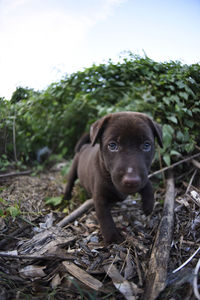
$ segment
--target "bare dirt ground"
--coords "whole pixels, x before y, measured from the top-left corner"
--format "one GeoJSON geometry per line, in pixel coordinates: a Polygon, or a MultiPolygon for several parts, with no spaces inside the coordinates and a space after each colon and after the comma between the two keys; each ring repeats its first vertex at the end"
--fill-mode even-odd
{"type": "MultiPolygon", "coordinates": [[[[44,200],[49,197],[58,197],[62,195],[64,184],[64,179],[59,172],[48,172],[35,176],[28,176],[8,177],[0,180],[0,207],[2,216],[0,220],[0,299],[123,299],[148,299],[143,297],[145,289],[151,253],[156,235],[163,211],[163,203],[165,195],[165,187],[157,187],[155,192],[156,202],[154,211],[150,217],[145,217],[141,210],[139,199],[128,198],[125,202],[117,204],[112,211],[117,226],[123,233],[125,240],[122,244],[105,246],[102,240],[95,212],[92,208],[62,228],[55,225],[66,215],[55,207],[47,207],[44,200]],[[9,215],[8,210],[10,206],[19,208],[20,212],[16,217],[9,215]]],[[[200,258],[200,229],[200,185],[185,181],[184,176],[176,189],[173,233],[167,269],[167,277],[164,289],[159,295],[157,299],[161,300],[168,299],[196,299],[194,288],[195,268],[200,258]],[[196,252],[197,252],[188,264],[175,273],[172,272],[180,266],[196,252]]],[[[189,162],[186,169],[194,178],[198,178],[200,173],[198,168],[194,168],[189,162]]],[[[199,293],[200,274],[196,275],[197,283],[197,292],[199,293]]],[[[69,212],[79,205],[70,203],[69,212]]]]}

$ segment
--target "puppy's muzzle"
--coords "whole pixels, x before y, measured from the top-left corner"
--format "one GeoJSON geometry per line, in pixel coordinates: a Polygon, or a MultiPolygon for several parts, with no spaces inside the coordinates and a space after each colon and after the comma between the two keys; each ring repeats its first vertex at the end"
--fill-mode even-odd
{"type": "Polygon", "coordinates": [[[122,184],[126,189],[126,187],[129,188],[133,188],[133,190],[134,190],[140,187],[141,185],[141,178],[137,175],[130,175],[126,174],[128,175],[124,175],[122,179],[122,184]]]}

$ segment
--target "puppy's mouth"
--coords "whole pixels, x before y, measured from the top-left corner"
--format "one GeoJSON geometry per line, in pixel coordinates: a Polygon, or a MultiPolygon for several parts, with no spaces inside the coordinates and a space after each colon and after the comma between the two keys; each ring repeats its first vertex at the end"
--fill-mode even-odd
{"type": "Polygon", "coordinates": [[[131,187],[124,186],[120,186],[119,188],[118,186],[118,190],[121,194],[126,195],[133,195],[140,191],[142,189],[138,186],[139,187],[133,187],[129,186],[131,187]]]}

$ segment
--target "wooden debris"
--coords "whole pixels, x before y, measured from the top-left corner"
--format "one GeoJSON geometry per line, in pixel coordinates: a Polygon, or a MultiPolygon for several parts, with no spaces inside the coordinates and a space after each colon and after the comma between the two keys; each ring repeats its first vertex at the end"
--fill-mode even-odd
{"type": "Polygon", "coordinates": [[[45,276],[46,275],[44,271],[42,271],[46,268],[45,266],[29,265],[19,270],[19,272],[20,276],[28,278],[40,278],[45,276]]]}
{"type": "Polygon", "coordinates": [[[92,207],[93,207],[93,199],[88,199],[90,200],[87,200],[79,207],[70,214],[67,216],[56,225],[59,227],[63,227],[70,223],[71,222],[73,222],[75,220],[87,211],[92,207]]]}
{"type": "Polygon", "coordinates": [[[195,176],[196,176],[197,170],[198,169],[195,169],[193,174],[191,178],[187,188],[186,193],[187,194],[190,189],[191,186],[195,176]]]}
{"type": "Polygon", "coordinates": [[[192,162],[192,163],[196,168],[200,169],[200,162],[196,161],[198,160],[193,159],[192,162]]]}
{"type": "Polygon", "coordinates": [[[167,268],[172,238],[174,219],[174,200],[175,194],[174,179],[171,173],[170,176],[167,180],[166,192],[162,218],[160,222],[158,230],[153,247],[149,263],[147,276],[146,281],[146,287],[143,299],[154,300],[166,286],[167,268]]]}
{"type": "Polygon", "coordinates": [[[197,205],[200,207],[200,194],[194,190],[193,190],[189,192],[191,193],[190,194],[191,198],[196,204],[197,205]]]}
{"type": "Polygon", "coordinates": [[[50,228],[45,230],[37,234],[31,239],[30,240],[21,242],[19,248],[18,246],[18,250],[21,255],[29,254],[37,255],[35,256],[41,255],[47,253],[52,253],[52,251],[56,252],[57,247],[60,245],[68,245],[76,240],[76,237],[72,236],[68,236],[66,231],[65,230],[58,227],[52,227],[50,228]]]}
{"type": "MultiPolygon", "coordinates": [[[[85,210],[71,219],[63,222],[62,226],[54,225],[60,218],[60,212],[54,211],[53,215],[46,215],[49,210],[45,205],[43,200],[47,197],[60,195],[62,191],[62,177],[55,173],[41,173],[39,177],[24,176],[12,177],[7,180],[0,180],[1,186],[0,197],[5,200],[12,206],[20,200],[20,210],[26,213],[26,219],[32,221],[28,225],[22,217],[13,218],[9,216],[3,216],[0,237],[0,268],[1,272],[0,289],[0,299],[24,299],[24,296],[40,300],[53,296],[55,300],[68,298],[72,299],[105,298],[110,300],[115,298],[141,299],[145,285],[145,277],[150,280],[146,274],[152,274],[152,284],[163,275],[162,280],[152,290],[158,295],[161,287],[165,285],[166,275],[165,271],[167,252],[161,251],[159,256],[161,264],[153,265],[156,269],[154,274],[148,271],[149,258],[152,245],[157,231],[157,242],[154,247],[159,244],[159,235],[168,234],[169,227],[165,227],[163,231],[158,226],[162,217],[163,205],[160,203],[164,190],[161,186],[155,191],[156,205],[151,216],[147,217],[142,213],[140,199],[130,198],[122,203],[118,203],[112,211],[119,229],[123,231],[127,238],[121,245],[113,244],[108,247],[104,246],[94,210],[85,210]],[[70,261],[67,272],[62,262],[70,261]],[[34,218],[39,210],[40,216],[34,218]],[[32,210],[36,213],[31,215],[32,210]],[[157,275],[163,271],[159,277],[157,275]],[[64,228],[65,224],[69,225],[64,228]]],[[[200,215],[198,202],[193,200],[198,200],[200,195],[198,174],[200,169],[195,169],[190,161],[191,168],[185,168],[177,192],[173,238],[168,266],[169,270],[174,270],[190,257],[198,248],[198,252],[189,263],[189,267],[185,267],[177,273],[169,273],[167,279],[167,287],[157,299],[170,299],[174,298],[185,299],[192,299],[199,294],[199,266],[198,262],[200,251],[200,215]],[[195,276],[196,280],[192,288],[191,283],[195,276]],[[192,176],[189,185],[187,179],[192,176]]],[[[168,239],[167,242],[160,241],[169,251],[168,239]]],[[[154,252],[156,258],[160,244],[154,252]]],[[[144,300],[150,300],[149,294],[144,300]]],[[[6,209],[2,203],[2,210],[6,209]]]]}
{"type": "Polygon", "coordinates": [[[136,284],[125,279],[120,273],[114,265],[115,264],[109,264],[104,266],[104,269],[109,277],[112,279],[114,285],[123,295],[127,300],[133,300],[137,299],[136,297],[138,294],[143,292],[142,290],[138,288],[136,284]]]}
{"type": "Polygon", "coordinates": [[[193,286],[194,293],[197,299],[200,300],[200,295],[198,285],[198,275],[200,272],[199,273],[200,267],[200,260],[199,258],[197,265],[196,265],[194,273],[193,286]]]}
{"type": "Polygon", "coordinates": [[[0,178],[12,177],[17,176],[23,176],[28,175],[33,171],[30,170],[26,170],[28,171],[16,172],[12,172],[4,174],[0,174],[0,178]]]}
{"type": "Polygon", "coordinates": [[[16,250],[12,251],[16,254],[4,252],[0,252],[0,257],[2,257],[10,259],[15,259],[28,261],[29,260],[42,260],[46,261],[57,260],[74,260],[75,258],[76,257],[67,253],[64,255],[59,254],[54,253],[56,254],[38,255],[20,255],[15,252],[17,252],[16,250]]]}
{"type": "Polygon", "coordinates": [[[165,167],[159,170],[154,172],[148,176],[150,178],[158,174],[162,173],[171,169],[172,169],[178,165],[189,161],[194,160],[194,158],[196,158],[200,156],[200,153],[197,153],[189,157],[186,157],[186,158],[179,161],[167,167],[165,167]]]}
{"type": "Polygon", "coordinates": [[[68,272],[76,278],[87,286],[95,290],[95,291],[99,291],[103,286],[103,284],[98,280],[79,267],[73,263],[71,262],[66,261],[62,262],[63,265],[67,271],[68,272]]]}
{"type": "Polygon", "coordinates": [[[58,287],[61,283],[61,279],[62,280],[60,276],[58,275],[60,274],[56,274],[55,277],[54,276],[51,282],[51,286],[53,290],[54,289],[58,287]]]}

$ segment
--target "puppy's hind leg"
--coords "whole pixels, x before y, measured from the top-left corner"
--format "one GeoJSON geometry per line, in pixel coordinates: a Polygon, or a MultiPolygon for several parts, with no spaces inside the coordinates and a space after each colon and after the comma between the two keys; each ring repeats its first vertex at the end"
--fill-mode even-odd
{"type": "Polygon", "coordinates": [[[64,200],[68,200],[71,199],[72,190],[74,185],[74,183],[77,178],[77,174],[78,160],[78,155],[76,155],[73,160],[72,165],[71,167],[68,175],[68,179],[64,194],[63,198],[64,200]]]}

